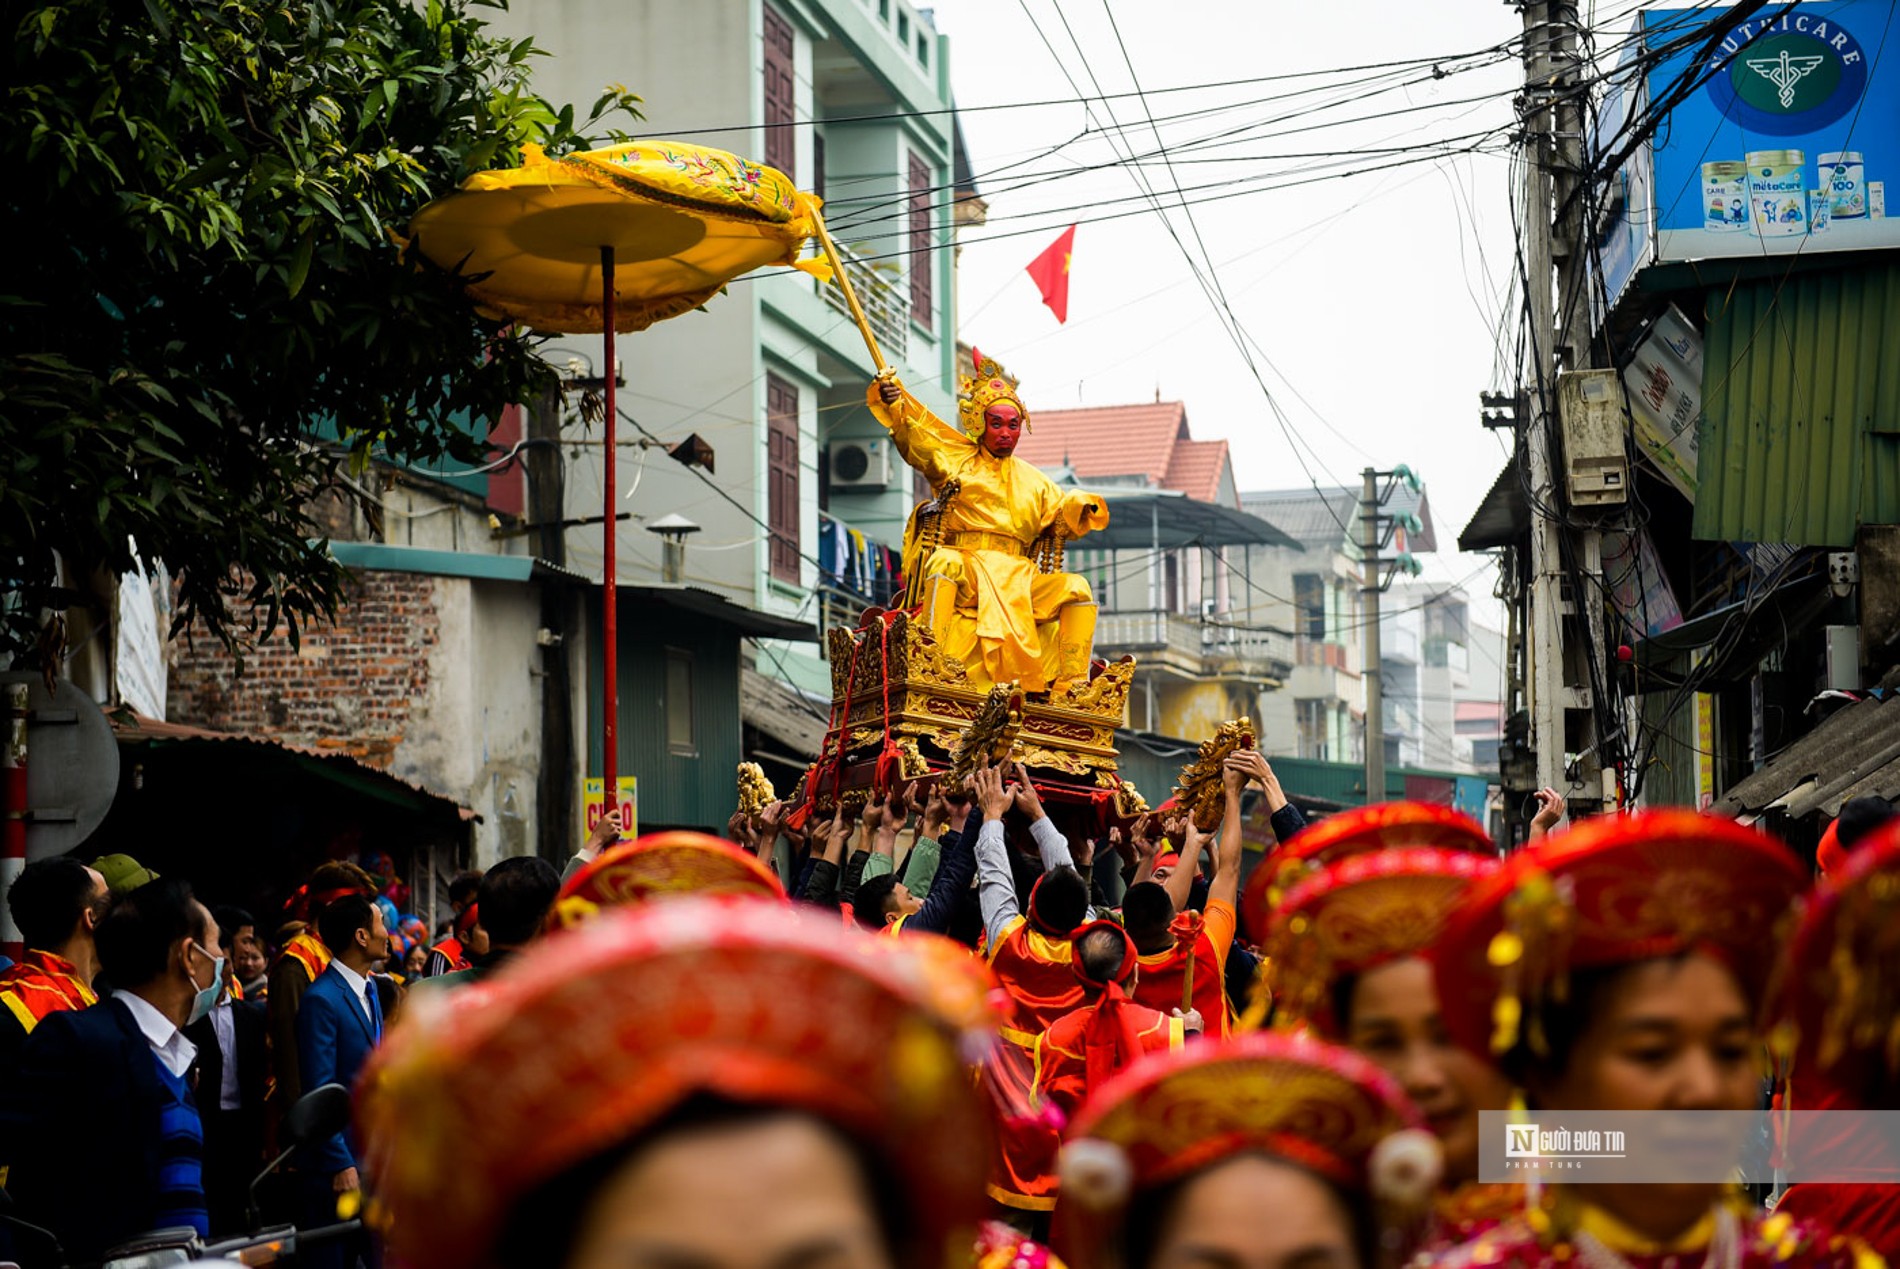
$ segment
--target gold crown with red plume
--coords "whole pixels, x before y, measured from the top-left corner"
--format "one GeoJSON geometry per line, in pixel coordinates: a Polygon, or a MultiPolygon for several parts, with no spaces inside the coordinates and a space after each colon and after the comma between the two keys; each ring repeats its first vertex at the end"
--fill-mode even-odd
{"type": "Polygon", "coordinates": [[[1030,427],[1030,415],[1016,391],[1016,380],[1006,374],[996,361],[984,357],[974,348],[970,351],[975,374],[959,376],[959,407],[960,425],[965,434],[979,439],[986,430],[985,414],[990,407],[1000,402],[1007,402],[1016,408],[1027,431],[1030,427]]]}

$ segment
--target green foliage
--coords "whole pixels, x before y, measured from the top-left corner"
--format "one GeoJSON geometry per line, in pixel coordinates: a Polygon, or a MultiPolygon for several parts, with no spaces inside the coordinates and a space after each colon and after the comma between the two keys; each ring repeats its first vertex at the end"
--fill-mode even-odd
{"type": "Polygon", "coordinates": [[[548,373],[526,336],[477,319],[457,280],[404,255],[395,240],[416,210],[478,170],[517,164],[524,141],[563,153],[616,110],[636,116],[637,97],[614,87],[583,122],[533,95],[527,80],[533,42],[495,38],[460,0],[73,0],[44,4],[0,0],[0,28],[9,38],[1,212],[9,255],[0,300],[0,655],[30,646],[61,554],[73,578],[129,566],[129,536],[147,559],[162,558],[181,587],[178,618],[235,645],[330,614],[342,581],[307,510],[311,498],[374,450],[405,462],[483,460],[487,446],[451,420],[486,417],[536,392],[548,373]],[[315,439],[321,423],[350,453],[315,439]]]}

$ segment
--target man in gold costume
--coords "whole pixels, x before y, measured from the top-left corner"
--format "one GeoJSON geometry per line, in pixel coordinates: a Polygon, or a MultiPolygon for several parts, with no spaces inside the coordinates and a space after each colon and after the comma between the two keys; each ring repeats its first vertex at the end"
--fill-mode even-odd
{"type": "Polygon", "coordinates": [[[870,411],[889,430],[904,461],[925,475],[942,504],[940,545],[926,555],[913,533],[905,545],[905,577],[922,577],[923,622],[945,651],[962,660],[975,687],[1016,681],[1027,691],[1061,696],[1074,681],[1087,679],[1097,609],[1088,580],[1070,573],[1038,571],[1030,550],[1046,532],[1064,541],[1107,526],[1108,510],[1102,497],[1077,490],[1064,491],[1039,469],[1012,456],[1030,416],[997,364],[974,353],[976,376],[963,378],[959,402],[960,428],[948,425],[907,392],[890,370],[873,379],[867,394],[870,411]],[[941,495],[952,484],[957,487],[946,501],[941,495]]]}

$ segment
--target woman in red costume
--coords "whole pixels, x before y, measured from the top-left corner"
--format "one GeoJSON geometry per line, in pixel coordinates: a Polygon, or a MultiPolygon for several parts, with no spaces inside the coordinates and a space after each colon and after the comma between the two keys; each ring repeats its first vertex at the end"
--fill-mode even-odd
{"type": "MultiPolygon", "coordinates": [[[[1893,1031],[1900,1016],[1900,824],[1891,824],[1835,859],[1813,896],[1793,941],[1777,1035],[1794,1040],[1793,1059],[1783,1098],[1792,1111],[1900,1111],[1900,1050],[1893,1031]]],[[[1826,1184],[1795,1181],[1776,1205],[1777,1214],[1852,1232],[1891,1262],[1900,1261],[1900,1184],[1895,1184],[1893,1146],[1851,1130],[1817,1142],[1808,1130],[1794,1136],[1794,1173],[1799,1178],[1803,1161],[1823,1162],[1831,1175],[1862,1167],[1881,1177],[1883,1182],[1826,1184]]]]}
{"type": "MultiPolygon", "coordinates": [[[[1782,845],[1732,822],[1679,811],[1652,811],[1625,818],[1605,817],[1536,843],[1477,885],[1433,952],[1439,998],[1453,1040],[1492,1060],[1523,1089],[1532,1110],[1575,1112],[1636,1111],[1756,1111],[1765,1050],[1757,1020],[1806,872],[1782,845]]],[[[1439,1259],[1438,1264],[1601,1269],[1849,1268],[1881,1262],[1852,1239],[1813,1225],[1765,1215],[1722,1181],[1693,1177],[1670,1183],[1553,1183],[1530,1209],[1439,1259]]]]}
{"type": "Polygon", "coordinates": [[[1318,870],[1293,887],[1264,922],[1268,977],[1279,1025],[1304,1027],[1364,1054],[1393,1076],[1423,1115],[1445,1151],[1443,1184],[1436,1200],[1428,1247],[1442,1249],[1464,1241],[1523,1208],[1523,1186],[1479,1183],[1480,1112],[1508,1109],[1510,1085],[1487,1064],[1452,1044],[1444,1028],[1427,953],[1467,890],[1499,867],[1495,859],[1479,852],[1427,847],[1397,847],[1348,857],[1318,870]]]}
{"type": "MultiPolygon", "coordinates": [[[[358,1113],[377,1216],[393,1259],[411,1269],[601,1269],[682,1264],[714,1269],[796,1264],[841,1269],[942,1269],[975,1261],[988,1127],[968,1067],[993,1036],[995,1015],[979,968],[921,944],[841,930],[835,919],[755,898],[680,899],[610,911],[539,942],[448,1010],[421,998],[363,1075],[358,1113]]],[[[983,1244],[984,1263],[1042,1262],[1041,1249],[995,1237],[983,1244]]]]}
{"type": "Polygon", "coordinates": [[[1061,1163],[1063,1198],[1056,1212],[1056,1248],[1074,1264],[1092,1269],[1163,1269],[1302,1266],[1306,1269],[1368,1269],[1404,1259],[1437,1177],[1438,1147],[1394,1082],[1358,1054],[1301,1035],[1255,1034],[1148,1058],[1096,1091],[1068,1132],[1061,1163]]]}

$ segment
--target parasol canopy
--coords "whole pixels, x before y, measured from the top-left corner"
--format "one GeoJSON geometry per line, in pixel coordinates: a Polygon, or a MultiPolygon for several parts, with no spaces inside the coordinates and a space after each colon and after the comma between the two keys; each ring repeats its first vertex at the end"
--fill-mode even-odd
{"type": "Polygon", "coordinates": [[[766,265],[789,265],[825,277],[830,273],[822,261],[797,258],[816,228],[819,201],[777,171],[720,150],[665,140],[644,140],[550,159],[536,146],[527,146],[522,167],[478,173],[455,192],[426,205],[410,223],[411,239],[424,256],[443,267],[477,278],[468,289],[488,317],[516,320],[540,331],[572,334],[606,331],[603,249],[611,249],[613,330],[630,333],[698,308],[734,278],[766,265]]]}

